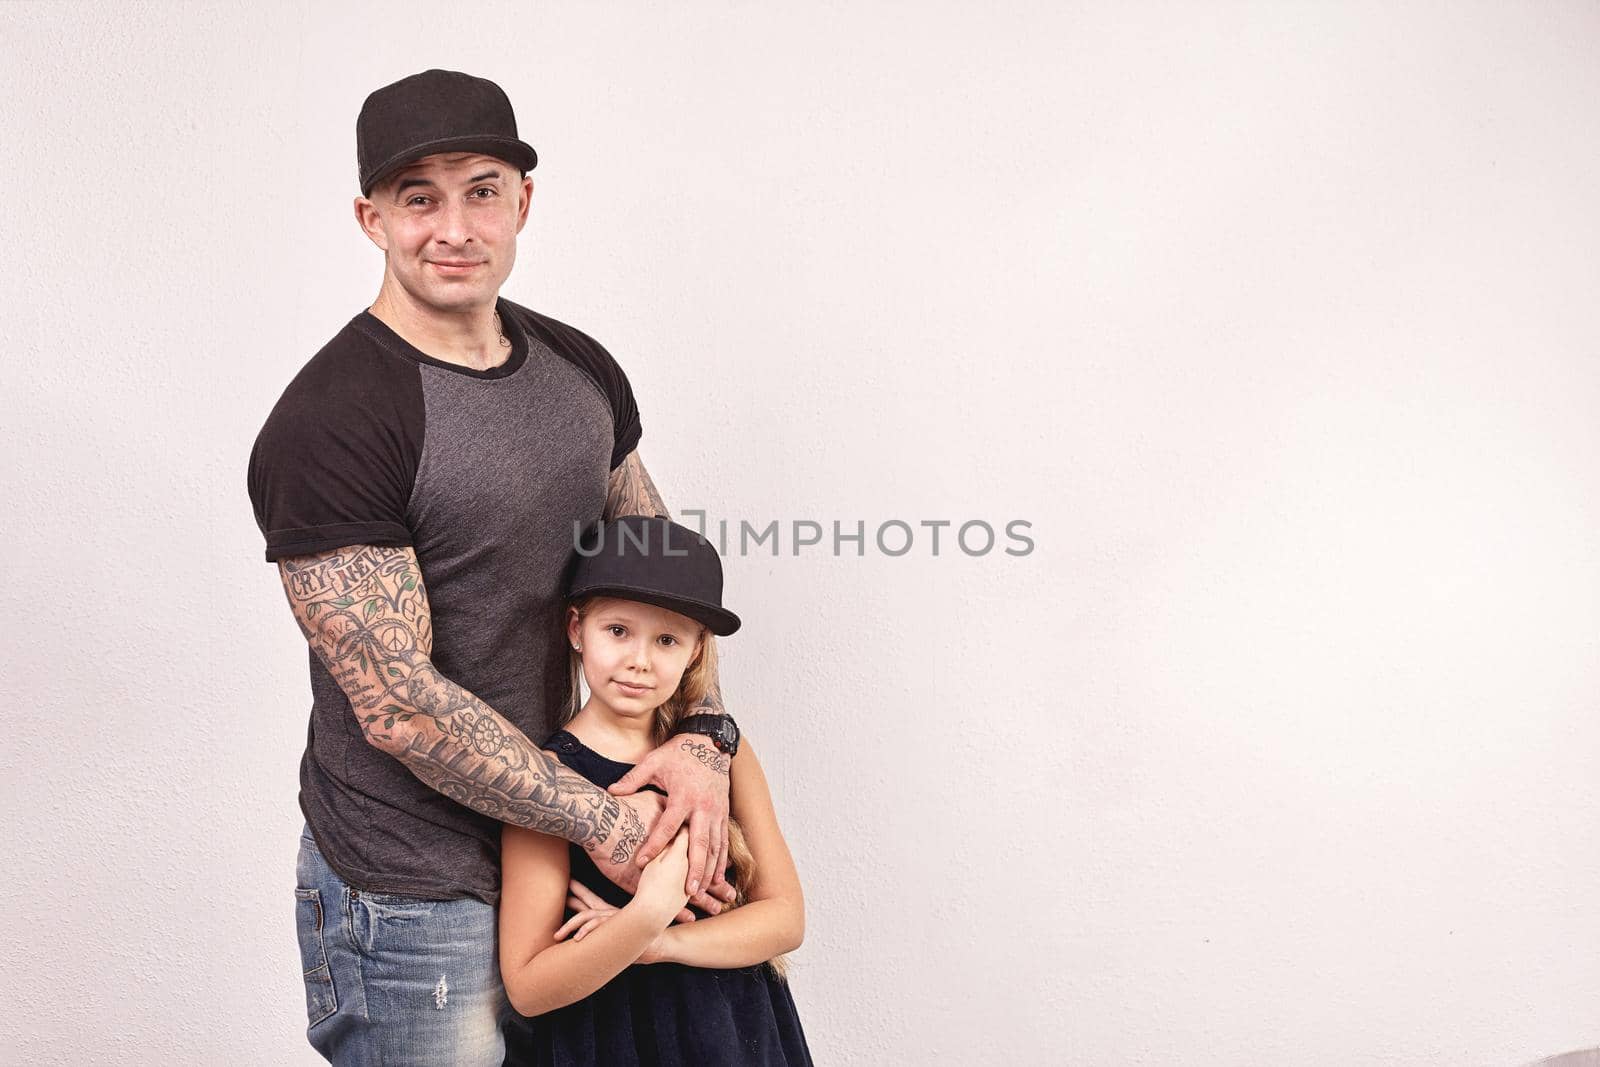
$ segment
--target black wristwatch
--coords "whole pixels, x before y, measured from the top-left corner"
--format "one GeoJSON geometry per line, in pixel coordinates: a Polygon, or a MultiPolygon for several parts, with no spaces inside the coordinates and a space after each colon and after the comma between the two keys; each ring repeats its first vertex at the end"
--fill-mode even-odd
{"type": "Polygon", "coordinates": [[[725,714],[698,714],[681,718],[674,727],[673,736],[683,733],[695,733],[709,736],[716,748],[723,753],[731,757],[736,754],[740,736],[740,732],[733,718],[725,714]]]}

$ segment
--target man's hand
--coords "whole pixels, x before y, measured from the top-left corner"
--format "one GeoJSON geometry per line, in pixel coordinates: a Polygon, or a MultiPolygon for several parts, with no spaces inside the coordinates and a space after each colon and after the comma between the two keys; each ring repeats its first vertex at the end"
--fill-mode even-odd
{"type": "Polygon", "coordinates": [[[725,882],[729,796],[729,759],[701,735],[687,734],[670,738],[666,743],[652,752],[609,789],[614,796],[626,797],[653,783],[668,793],[666,805],[641,845],[634,850],[633,861],[642,868],[670,842],[687,819],[689,827],[689,858],[687,892],[700,895],[703,886],[726,901],[734,900],[734,889],[725,882]]]}
{"type": "MultiPolygon", "coordinates": [[[[652,826],[660,829],[665,803],[660,794],[649,790],[617,798],[621,811],[613,833],[598,845],[587,849],[592,860],[601,873],[627,892],[637,894],[643,864],[635,862],[637,854],[652,826]]],[[[690,903],[711,915],[718,914],[722,904],[710,893],[686,889],[690,894],[690,903]]],[[[695,915],[685,907],[676,915],[676,922],[694,921],[695,915]]],[[[722,898],[732,902],[733,896],[718,893],[722,898]]]]}

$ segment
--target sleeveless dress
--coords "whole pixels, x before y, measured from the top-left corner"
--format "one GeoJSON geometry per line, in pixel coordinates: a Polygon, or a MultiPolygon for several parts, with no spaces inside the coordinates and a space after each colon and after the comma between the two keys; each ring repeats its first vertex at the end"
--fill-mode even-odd
{"type": "MultiPolygon", "coordinates": [[[[717,969],[658,963],[630,965],[597,991],[578,1002],[531,1019],[513,1012],[505,1025],[506,1067],[544,1067],[658,1065],[665,1067],[782,1067],[813,1064],[787,983],[766,964],[737,969],[717,969]]],[[[598,755],[566,730],[557,730],[542,746],[558,754],[565,765],[604,789],[619,779],[634,766],[598,755]]],[[[578,846],[569,846],[572,876],[610,904],[621,908],[632,896],[609,881],[578,846]]]]}

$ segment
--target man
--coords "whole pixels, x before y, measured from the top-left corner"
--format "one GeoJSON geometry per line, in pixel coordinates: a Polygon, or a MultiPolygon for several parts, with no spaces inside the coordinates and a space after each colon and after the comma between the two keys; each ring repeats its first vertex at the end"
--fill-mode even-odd
{"type": "Polygon", "coordinates": [[[733,894],[725,882],[728,758],[738,738],[714,691],[695,729],[655,751],[607,795],[539,751],[568,687],[560,589],[577,531],[602,516],[668,513],[636,451],[641,427],[628,379],[604,348],[579,331],[500,297],[530,205],[535,150],[519,139],[510,102],[494,82],[434,69],[372,92],[358,117],[359,224],[386,257],[379,296],[297,374],[261,430],[250,460],[249,495],[295,616],[309,643],[313,706],[299,794],[307,825],[298,860],[296,898],[311,1044],[334,1062],[500,1064],[503,996],[494,949],[501,821],[534,828],[576,842],[624,889],[688,820],[690,901],[711,914],[733,894]]]}

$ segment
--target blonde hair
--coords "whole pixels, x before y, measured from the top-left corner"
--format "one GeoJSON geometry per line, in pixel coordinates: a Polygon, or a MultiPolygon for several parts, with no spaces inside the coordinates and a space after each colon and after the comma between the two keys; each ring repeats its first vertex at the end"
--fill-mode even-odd
{"type": "MultiPolygon", "coordinates": [[[[716,674],[717,658],[715,637],[702,625],[699,645],[673,694],[656,709],[652,729],[652,741],[658,747],[666,743],[678,722],[710,694],[716,674]]],[[[736,892],[736,900],[724,908],[746,904],[746,891],[755,873],[755,863],[740,826],[730,815],[728,821],[729,843],[729,865],[734,869],[730,881],[736,892]]],[[[569,649],[569,690],[567,703],[562,712],[559,725],[565,727],[581,709],[582,655],[576,649],[569,649]]],[[[580,626],[591,605],[603,596],[590,596],[572,601],[569,606],[576,613],[580,626]]],[[[766,963],[779,978],[785,977],[788,969],[787,956],[780,954],[766,963]]]]}

